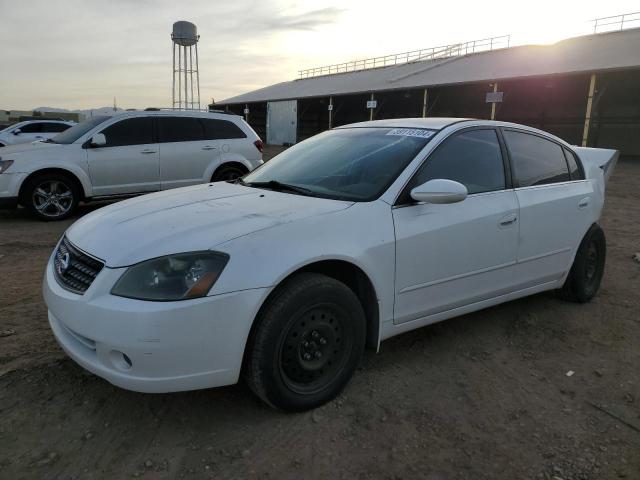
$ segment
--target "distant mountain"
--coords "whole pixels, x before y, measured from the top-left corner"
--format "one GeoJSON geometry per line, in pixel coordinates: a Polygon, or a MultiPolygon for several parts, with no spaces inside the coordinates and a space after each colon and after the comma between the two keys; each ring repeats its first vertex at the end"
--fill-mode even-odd
{"type": "Polygon", "coordinates": [[[82,109],[72,110],[60,108],[50,107],[39,107],[33,110],[35,111],[58,112],[62,112],[79,113],[83,115],[87,118],[92,116],[105,115],[112,115],[116,113],[122,112],[125,110],[117,107],[115,111],[113,107],[104,107],[89,109],[82,109]]]}

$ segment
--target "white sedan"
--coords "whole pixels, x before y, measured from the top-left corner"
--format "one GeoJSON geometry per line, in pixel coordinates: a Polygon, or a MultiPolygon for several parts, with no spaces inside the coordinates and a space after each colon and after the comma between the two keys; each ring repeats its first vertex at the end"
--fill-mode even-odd
{"type": "Polygon", "coordinates": [[[332,129],[293,146],[239,181],[214,183],[153,194],[105,207],[80,219],[66,232],[50,258],[43,281],[52,332],[68,355],[88,370],[121,387],[142,392],[170,392],[234,384],[242,374],[255,394],[271,405],[286,410],[307,410],[334,398],[349,381],[366,347],[377,349],[383,339],[442,320],[547,290],[559,290],[566,299],[588,302],[599,289],[605,262],[605,236],[598,222],[603,207],[605,185],[618,157],[618,151],[573,147],[557,137],[526,126],[492,121],[435,118],[373,121],[332,129]]]}

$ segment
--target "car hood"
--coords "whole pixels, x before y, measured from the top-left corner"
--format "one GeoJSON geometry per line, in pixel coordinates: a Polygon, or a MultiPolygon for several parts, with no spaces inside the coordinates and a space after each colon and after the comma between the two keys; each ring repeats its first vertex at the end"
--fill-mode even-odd
{"type": "Polygon", "coordinates": [[[37,142],[25,143],[20,143],[18,144],[5,146],[0,148],[0,157],[6,157],[6,159],[12,159],[7,155],[19,154],[27,152],[32,152],[45,149],[58,148],[64,147],[65,145],[46,142],[35,141],[37,142]]]}
{"type": "Polygon", "coordinates": [[[89,254],[102,259],[110,267],[122,267],[167,254],[211,249],[220,244],[241,236],[305,218],[343,210],[354,203],[297,195],[247,187],[223,182],[218,183],[187,187],[143,196],[110,205],[85,216],[70,227],[66,234],[72,243],[89,254]]]}

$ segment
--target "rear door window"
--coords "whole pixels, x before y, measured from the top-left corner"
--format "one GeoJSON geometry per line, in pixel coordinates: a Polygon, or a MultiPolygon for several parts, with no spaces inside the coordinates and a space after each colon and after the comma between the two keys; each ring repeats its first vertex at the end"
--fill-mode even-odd
{"type": "Polygon", "coordinates": [[[153,136],[153,125],[152,118],[148,117],[139,117],[137,118],[125,119],[109,126],[102,131],[106,138],[106,143],[105,147],[111,147],[137,145],[141,145],[154,143],[153,136]]]}
{"type": "Polygon", "coordinates": [[[228,139],[235,139],[246,138],[245,133],[236,125],[232,122],[224,120],[214,119],[202,119],[205,131],[205,139],[209,140],[228,139]]]}
{"type": "Polygon", "coordinates": [[[157,117],[159,129],[159,139],[160,143],[199,141],[204,140],[204,130],[199,118],[193,117],[163,117],[157,117]]]}
{"type": "Polygon", "coordinates": [[[42,132],[51,133],[57,133],[62,132],[70,128],[70,126],[62,123],[43,123],[42,132]]]}
{"type": "Polygon", "coordinates": [[[516,181],[518,187],[535,186],[570,181],[571,179],[562,146],[556,143],[537,135],[511,130],[505,130],[504,135],[509,151],[516,181]]]}

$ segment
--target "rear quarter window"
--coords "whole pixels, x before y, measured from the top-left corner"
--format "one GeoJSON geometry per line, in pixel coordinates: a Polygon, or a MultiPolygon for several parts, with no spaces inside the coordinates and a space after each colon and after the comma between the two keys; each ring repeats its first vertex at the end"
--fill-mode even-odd
{"type": "Polygon", "coordinates": [[[567,148],[563,148],[569,169],[571,180],[581,180],[585,179],[584,173],[582,168],[577,159],[575,154],[568,149],[567,148]]]}
{"type": "Polygon", "coordinates": [[[205,135],[205,140],[232,139],[237,139],[246,138],[246,134],[235,124],[231,121],[215,119],[202,119],[204,127],[205,135]]]}

